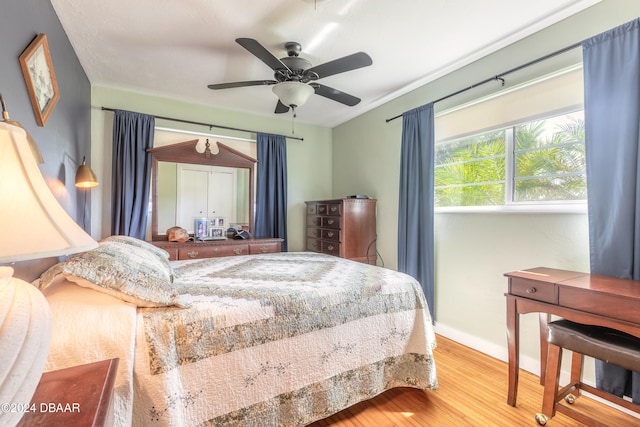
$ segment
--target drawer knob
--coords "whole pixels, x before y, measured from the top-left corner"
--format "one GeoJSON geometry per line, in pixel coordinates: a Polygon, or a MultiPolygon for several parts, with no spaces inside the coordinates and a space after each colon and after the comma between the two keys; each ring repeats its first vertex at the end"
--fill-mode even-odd
{"type": "Polygon", "coordinates": [[[329,232],[328,235],[328,237],[333,237],[334,235],[334,233],[333,232],[329,232]]]}
{"type": "Polygon", "coordinates": [[[270,250],[269,249],[268,247],[261,247],[260,250],[260,252],[265,253],[266,253],[270,250]]]}
{"type": "Polygon", "coordinates": [[[186,254],[190,257],[188,258],[196,258],[198,256],[198,252],[196,251],[191,251],[186,254]]]}
{"type": "Polygon", "coordinates": [[[242,250],[241,248],[237,248],[232,251],[237,255],[238,255],[242,254],[242,250]]]}
{"type": "Polygon", "coordinates": [[[331,207],[331,212],[336,212],[337,211],[337,207],[333,206],[335,207],[331,207]]]}
{"type": "Polygon", "coordinates": [[[537,292],[537,289],[535,287],[531,287],[526,289],[526,293],[531,294],[532,294],[537,292]]]}
{"type": "Polygon", "coordinates": [[[326,222],[330,225],[332,225],[334,222],[334,220],[331,219],[326,222]]]}
{"type": "Polygon", "coordinates": [[[330,245],[326,248],[330,251],[333,251],[334,249],[333,245],[330,245]]]}

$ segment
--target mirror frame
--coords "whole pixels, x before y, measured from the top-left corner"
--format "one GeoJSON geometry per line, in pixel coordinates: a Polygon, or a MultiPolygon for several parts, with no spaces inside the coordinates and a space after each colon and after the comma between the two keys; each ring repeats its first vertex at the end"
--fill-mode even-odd
{"type": "Polygon", "coordinates": [[[195,149],[199,140],[195,139],[179,143],[148,149],[147,152],[151,154],[152,160],[152,222],[151,235],[152,241],[167,241],[167,234],[158,234],[158,228],[157,195],[158,161],[164,161],[180,163],[196,164],[240,168],[249,170],[249,232],[252,233],[254,220],[254,171],[257,160],[249,156],[219,142],[214,143],[218,146],[218,153],[212,153],[210,146],[209,139],[206,139],[205,150],[202,154],[195,149]]]}

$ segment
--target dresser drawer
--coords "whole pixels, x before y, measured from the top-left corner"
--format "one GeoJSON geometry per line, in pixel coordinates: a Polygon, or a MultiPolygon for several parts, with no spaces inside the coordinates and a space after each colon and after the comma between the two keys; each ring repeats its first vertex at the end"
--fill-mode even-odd
{"type": "Polygon", "coordinates": [[[317,239],[307,238],[306,245],[306,249],[310,251],[319,252],[321,252],[322,247],[321,242],[321,241],[317,239]]]}
{"type": "Polygon", "coordinates": [[[336,241],[334,242],[339,242],[341,241],[340,234],[340,230],[330,229],[321,229],[323,230],[319,230],[321,235],[322,239],[327,240],[336,241]]]}
{"type": "Polygon", "coordinates": [[[511,294],[539,301],[557,304],[558,299],[557,296],[555,283],[512,277],[509,280],[510,292],[511,294]]]}
{"type": "Polygon", "coordinates": [[[342,213],[341,204],[334,203],[336,204],[328,204],[327,207],[327,214],[329,215],[340,216],[342,213]]]}
{"type": "Polygon", "coordinates": [[[274,253],[281,252],[281,243],[266,243],[264,244],[249,244],[249,254],[253,254],[274,253]]]}
{"type": "Polygon", "coordinates": [[[245,255],[249,254],[249,245],[234,245],[224,246],[212,246],[197,248],[199,247],[192,247],[180,248],[178,252],[178,259],[182,260],[191,259],[209,258],[214,257],[238,255],[245,255]]]}
{"type": "Polygon", "coordinates": [[[328,228],[339,229],[340,227],[340,218],[338,217],[323,217],[321,218],[322,222],[322,227],[328,228]]]}
{"type": "Polygon", "coordinates": [[[307,225],[310,226],[315,226],[317,227],[322,226],[322,217],[320,216],[311,216],[311,215],[307,217],[307,225]]]}
{"type": "Polygon", "coordinates": [[[307,237],[314,238],[321,238],[322,236],[322,229],[318,228],[311,227],[307,227],[307,237]]]}
{"type": "Polygon", "coordinates": [[[332,242],[322,241],[322,247],[321,252],[327,254],[337,256],[341,255],[340,254],[340,244],[335,242],[332,242]]]}
{"type": "Polygon", "coordinates": [[[317,204],[316,207],[316,214],[319,215],[327,215],[328,211],[328,205],[326,204],[317,204]]]}

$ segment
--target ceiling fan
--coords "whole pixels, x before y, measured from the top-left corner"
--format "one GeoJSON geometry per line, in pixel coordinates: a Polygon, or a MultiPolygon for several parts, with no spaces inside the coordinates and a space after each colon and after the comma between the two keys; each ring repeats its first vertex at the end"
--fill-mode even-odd
{"type": "Polygon", "coordinates": [[[273,91],[279,99],[275,109],[275,113],[287,113],[291,107],[295,114],[295,108],[299,107],[305,103],[313,93],[349,106],[357,105],[361,100],[352,95],[316,82],[318,79],[371,65],[373,60],[364,52],[359,52],[315,66],[305,59],[299,56],[302,46],[296,42],[286,42],[285,47],[288,56],[278,59],[257,41],[250,38],[237,38],[236,42],[262,61],[274,71],[274,80],[260,80],[213,84],[208,85],[208,88],[215,90],[248,86],[273,85],[273,91]]]}

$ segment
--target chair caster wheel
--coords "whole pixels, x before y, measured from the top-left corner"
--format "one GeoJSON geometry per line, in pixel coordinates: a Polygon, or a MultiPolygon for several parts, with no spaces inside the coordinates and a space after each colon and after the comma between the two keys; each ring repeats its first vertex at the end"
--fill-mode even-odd
{"type": "Polygon", "coordinates": [[[571,404],[573,404],[575,402],[576,398],[574,395],[570,394],[568,394],[564,399],[566,403],[571,404]]]}
{"type": "Polygon", "coordinates": [[[548,418],[546,415],[539,413],[538,412],[535,416],[535,419],[538,424],[542,426],[546,425],[548,418]]]}

